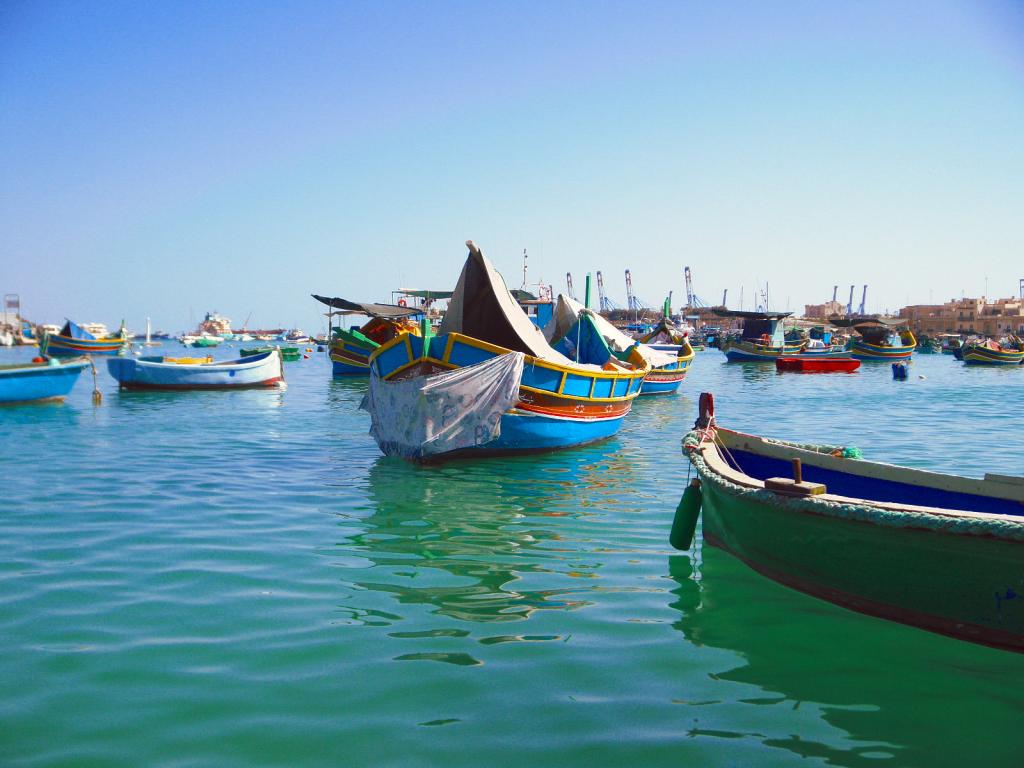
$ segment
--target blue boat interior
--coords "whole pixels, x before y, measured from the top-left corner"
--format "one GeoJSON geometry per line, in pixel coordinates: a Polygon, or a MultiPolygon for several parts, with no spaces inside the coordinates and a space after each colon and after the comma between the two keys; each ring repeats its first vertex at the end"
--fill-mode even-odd
{"type": "MultiPolygon", "coordinates": [[[[814,466],[804,463],[801,469],[804,481],[824,484],[830,494],[881,502],[889,502],[946,509],[1020,516],[1024,516],[1024,503],[1013,500],[946,490],[927,486],[862,476],[814,466]]],[[[745,474],[763,481],[775,477],[792,477],[793,470],[790,461],[766,456],[750,451],[730,448],[725,460],[745,474]]]]}

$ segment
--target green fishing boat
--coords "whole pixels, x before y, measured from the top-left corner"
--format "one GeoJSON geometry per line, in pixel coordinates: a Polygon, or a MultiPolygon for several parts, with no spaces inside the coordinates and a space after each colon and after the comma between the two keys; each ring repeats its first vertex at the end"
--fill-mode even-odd
{"type": "Polygon", "coordinates": [[[980,480],[864,461],[856,449],[782,442],[719,428],[714,421],[712,395],[705,393],[700,398],[700,418],[682,445],[698,476],[680,502],[670,539],[674,547],[688,550],[699,515],[703,515],[702,541],[731,553],[759,573],[782,584],[850,609],[964,640],[1024,653],[1024,478],[988,474],[980,480]]]}
{"type": "MultiPolygon", "coordinates": [[[[287,347],[283,346],[279,348],[282,355],[282,359],[286,362],[293,362],[301,359],[301,352],[299,347],[287,347]]],[[[267,346],[266,347],[250,348],[244,348],[240,350],[241,357],[247,357],[261,354],[278,348],[279,347],[267,346]]]]}

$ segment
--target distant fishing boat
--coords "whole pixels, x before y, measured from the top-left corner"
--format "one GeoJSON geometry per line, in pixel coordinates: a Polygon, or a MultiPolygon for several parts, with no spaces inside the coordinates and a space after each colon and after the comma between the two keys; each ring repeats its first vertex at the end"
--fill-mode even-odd
{"type": "Polygon", "coordinates": [[[555,349],[576,362],[603,365],[612,357],[628,363],[638,353],[652,369],[643,380],[640,395],[671,394],[678,390],[696,354],[684,334],[680,334],[681,343],[672,346],[670,351],[639,342],[618,329],[604,317],[567,296],[558,295],[551,318],[544,330],[545,337],[555,349]]]}
{"type": "Polygon", "coordinates": [[[961,336],[958,334],[941,334],[936,338],[940,341],[941,351],[944,354],[955,354],[961,347],[963,343],[961,336]]]}
{"type": "Polygon", "coordinates": [[[798,354],[803,346],[803,342],[789,344],[785,342],[782,322],[792,312],[760,312],[727,310],[715,310],[716,315],[726,318],[739,318],[742,322],[742,329],[739,336],[731,335],[720,338],[719,347],[730,362],[772,362],[780,356],[798,354]]]}
{"type": "Polygon", "coordinates": [[[1024,585],[1021,567],[1024,550],[1024,478],[988,474],[982,479],[971,479],[862,460],[856,448],[789,443],[722,429],[715,424],[712,397],[701,394],[700,419],[683,441],[684,452],[697,470],[699,485],[687,490],[673,526],[672,545],[688,549],[698,514],[703,514],[703,541],[729,552],[760,573],[784,585],[850,609],[968,641],[1024,653],[1024,585]]]}
{"type": "Polygon", "coordinates": [[[993,340],[975,341],[963,345],[961,352],[962,361],[967,365],[1006,366],[1019,366],[1024,360],[1024,345],[1017,337],[1012,337],[1005,345],[993,340]]]}
{"type": "Polygon", "coordinates": [[[62,360],[52,358],[46,361],[20,363],[0,366],[0,404],[9,404],[63,400],[72,389],[82,371],[91,365],[91,361],[85,357],[62,360]]]}
{"type": "Polygon", "coordinates": [[[423,312],[419,309],[402,305],[379,304],[349,301],[343,298],[312,295],[315,299],[329,307],[328,318],[330,324],[334,316],[360,315],[370,317],[369,321],[359,328],[346,329],[334,326],[328,350],[333,375],[368,375],[370,370],[369,357],[380,346],[404,333],[420,335],[420,328],[410,318],[423,312]]]}
{"type": "Polygon", "coordinates": [[[370,357],[371,379],[364,407],[371,414],[371,433],[384,453],[417,460],[472,454],[548,450],[578,445],[609,437],[617,432],[651,367],[637,353],[630,363],[611,358],[603,366],[577,363],[553,348],[517,304],[500,275],[471,240],[466,242],[470,252],[436,337],[424,322],[426,338],[405,333],[377,348],[370,357]]]}
{"type": "Polygon", "coordinates": [[[268,346],[264,347],[252,348],[243,348],[239,350],[242,357],[248,357],[257,355],[279,349],[285,362],[294,362],[301,359],[300,347],[282,346],[279,347],[268,346]]]}
{"type": "Polygon", "coordinates": [[[842,324],[853,329],[859,336],[850,339],[847,350],[855,357],[864,361],[889,361],[910,360],[918,342],[911,330],[905,327],[907,321],[871,316],[862,318],[853,318],[845,320],[841,318],[830,319],[833,324],[842,324]]]}
{"type": "Polygon", "coordinates": [[[930,337],[925,335],[918,339],[916,351],[920,354],[936,354],[941,352],[942,350],[941,342],[936,338],[930,337]]]}
{"type": "Polygon", "coordinates": [[[68,320],[58,334],[45,334],[41,352],[45,355],[78,356],[85,354],[92,355],[117,355],[123,353],[129,343],[123,324],[118,333],[98,337],[71,320],[68,320]]]}
{"type": "Polygon", "coordinates": [[[199,390],[255,388],[276,386],[284,381],[281,354],[275,349],[261,354],[229,361],[205,362],[183,362],[179,359],[162,356],[152,356],[136,358],[117,358],[108,360],[108,370],[124,390],[199,390]]]}

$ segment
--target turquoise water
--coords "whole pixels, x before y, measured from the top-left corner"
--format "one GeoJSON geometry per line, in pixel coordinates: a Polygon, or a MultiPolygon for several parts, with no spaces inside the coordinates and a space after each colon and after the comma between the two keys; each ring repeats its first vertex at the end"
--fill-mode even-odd
{"type": "MultiPolygon", "coordinates": [[[[88,373],[65,404],[0,409],[5,501],[0,519],[0,764],[13,766],[512,765],[1020,766],[1024,752],[1024,656],[979,647],[842,610],[767,581],[717,549],[675,554],[666,543],[672,514],[687,477],[678,442],[695,417],[697,392],[714,390],[722,424],[779,437],[858,445],[868,457],[977,476],[986,471],[1021,474],[1024,370],[966,369],[947,356],[920,356],[908,382],[893,382],[888,366],[867,366],[854,375],[777,375],[772,367],[726,364],[720,352],[699,353],[680,397],[638,400],[619,437],[596,446],[546,455],[416,466],[379,456],[359,404],[366,381],[331,380],[324,356],[286,365],[287,391],[120,394],[101,372],[102,405],[93,408],[88,373]]],[[[25,350],[0,351],[4,363],[25,350]]]]}

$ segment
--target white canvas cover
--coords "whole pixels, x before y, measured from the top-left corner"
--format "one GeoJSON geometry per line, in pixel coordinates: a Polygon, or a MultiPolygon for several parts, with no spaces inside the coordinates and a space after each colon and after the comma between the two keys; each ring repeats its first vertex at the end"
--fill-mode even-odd
{"type": "Polygon", "coordinates": [[[528,317],[512,296],[500,274],[472,241],[466,241],[470,252],[446,311],[438,334],[457,332],[493,344],[505,347],[561,366],[596,368],[596,366],[581,366],[550,347],[542,332],[528,317]]]}
{"type": "Polygon", "coordinates": [[[492,358],[481,363],[434,375],[394,381],[384,381],[372,366],[368,392],[360,407],[370,413],[372,434],[384,454],[416,459],[422,459],[484,444],[500,436],[500,417],[518,402],[520,383],[524,365],[524,353],[514,352],[492,358]]]}
{"type": "Polygon", "coordinates": [[[655,349],[645,344],[637,344],[636,340],[617,328],[605,318],[592,310],[586,309],[582,304],[560,293],[557,300],[550,320],[544,330],[544,336],[549,342],[554,342],[563,337],[573,326],[580,315],[585,312],[589,314],[593,322],[610,349],[617,352],[625,352],[636,344],[641,356],[655,369],[676,362],[676,355],[655,349]]]}

